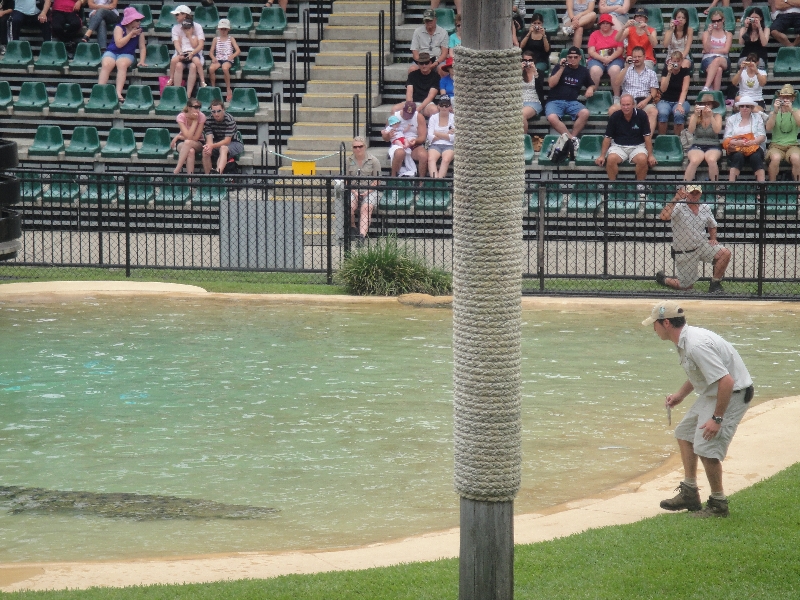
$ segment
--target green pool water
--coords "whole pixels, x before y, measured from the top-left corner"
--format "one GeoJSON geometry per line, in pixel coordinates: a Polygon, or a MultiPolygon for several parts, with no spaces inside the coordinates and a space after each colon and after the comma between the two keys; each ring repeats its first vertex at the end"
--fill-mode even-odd
{"type": "MultiPolygon", "coordinates": [[[[277,509],[261,518],[235,520],[220,518],[139,520],[80,510],[71,512],[13,511],[9,502],[0,502],[0,562],[175,556],[238,551],[283,550],[353,546],[455,526],[458,522],[458,500],[452,488],[452,327],[450,311],[393,305],[266,303],[248,299],[102,298],[52,303],[0,302],[0,485],[91,492],[95,494],[140,493],[277,509]]],[[[682,381],[674,349],[638,323],[647,315],[619,309],[525,310],[523,311],[523,486],[515,505],[516,512],[530,512],[601,491],[657,467],[675,448],[661,400],[682,381]]],[[[737,345],[756,380],[758,401],[796,393],[800,378],[798,325],[791,304],[765,309],[698,313],[691,322],[711,327],[737,345]]]]}

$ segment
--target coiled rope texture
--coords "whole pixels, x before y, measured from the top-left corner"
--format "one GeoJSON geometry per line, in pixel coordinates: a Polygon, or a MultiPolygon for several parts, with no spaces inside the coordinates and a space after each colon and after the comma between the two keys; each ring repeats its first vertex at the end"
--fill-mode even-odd
{"type": "Polygon", "coordinates": [[[513,499],[520,487],[521,455],[520,329],[521,321],[522,225],[524,182],[520,49],[477,50],[461,46],[455,49],[455,96],[457,100],[454,181],[453,227],[454,233],[454,414],[455,488],[462,497],[480,501],[506,502],[513,499]]]}

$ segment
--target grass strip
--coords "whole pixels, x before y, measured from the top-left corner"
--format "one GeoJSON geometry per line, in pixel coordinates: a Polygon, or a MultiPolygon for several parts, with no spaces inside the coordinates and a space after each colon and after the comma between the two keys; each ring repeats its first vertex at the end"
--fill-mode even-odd
{"type": "MultiPolygon", "coordinates": [[[[685,513],[666,514],[627,525],[608,527],[541,543],[517,546],[515,556],[515,598],[532,600],[706,598],[762,600],[795,600],[800,597],[800,514],[797,510],[797,499],[800,495],[800,462],[773,477],[730,496],[731,517],[724,519],[695,519],[685,513]]],[[[116,589],[102,588],[80,591],[22,592],[3,595],[20,600],[218,600],[222,599],[319,600],[334,598],[338,600],[438,600],[458,597],[458,562],[453,559],[367,570],[284,576],[266,580],[248,580],[207,584],[142,586],[116,589]]]]}

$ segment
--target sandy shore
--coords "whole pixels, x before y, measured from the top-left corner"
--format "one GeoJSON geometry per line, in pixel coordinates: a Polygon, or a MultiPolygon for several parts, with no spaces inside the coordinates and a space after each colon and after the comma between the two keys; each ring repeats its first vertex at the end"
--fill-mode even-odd
{"type": "MultiPolygon", "coordinates": [[[[124,586],[164,583],[194,583],[249,578],[266,578],[286,574],[361,569],[458,556],[459,531],[455,528],[394,541],[339,551],[271,553],[242,553],[174,559],[93,562],[0,564],[0,591],[33,590],[74,588],[83,589],[95,586],[124,586]]],[[[596,497],[571,502],[542,513],[520,515],[515,518],[515,542],[520,543],[537,542],[578,533],[587,529],[632,522],[664,512],[658,506],[660,500],[671,496],[682,475],[679,462],[675,457],[656,470],[596,497]]],[[[733,493],[800,461],[800,445],[796,441],[800,419],[800,395],[766,402],[751,408],[740,426],[724,464],[726,493],[733,493]]],[[[64,294],[207,294],[199,287],[168,284],[146,284],[139,282],[55,282],[0,285],[0,300],[18,300],[24,295],[32,300],[64,294]]],[[[548,298],[525,298],[525,307],[591,308],[600,303],[632,306],[644,319],[653,299],[614,300],[548,298]]],[[[368,301],[349,297],[258,296],[264,302],[305,300],[319,302],[368,301]]],[[[752,310],[755,306],[783,304],[764,302],[713,302],[716,310],[725,305],[752,310]]],[[[704,475],[700,474],[701,494],[707,495],[704,475]]],[[[685,306],[701,305],[704,301],[687,301],[685,306]]],[[[737,510],[734,501],[730,510],[737,510]]]]}

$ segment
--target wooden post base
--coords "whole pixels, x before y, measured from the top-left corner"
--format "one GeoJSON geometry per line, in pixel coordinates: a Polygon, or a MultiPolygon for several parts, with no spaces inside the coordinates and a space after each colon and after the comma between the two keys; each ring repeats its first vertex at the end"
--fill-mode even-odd
{"type": "Polygon", "coordinates": [[[459,573],[459,600],[513,600],[514,573],[513,502],[484,502],[460,498],[460,550],[459,573]]]}

